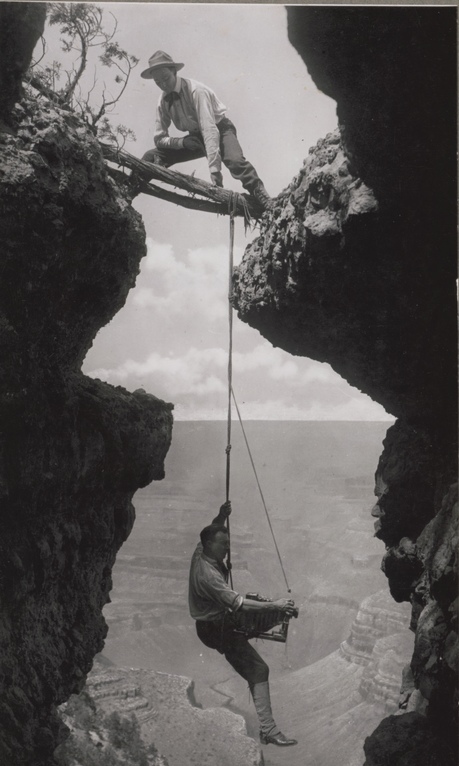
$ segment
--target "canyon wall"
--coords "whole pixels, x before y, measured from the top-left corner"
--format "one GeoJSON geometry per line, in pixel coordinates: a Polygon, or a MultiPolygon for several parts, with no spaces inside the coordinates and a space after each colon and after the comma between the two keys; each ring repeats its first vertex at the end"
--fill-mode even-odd
{"type": "Polygon", "coordinates": [[[288,16],[289,36],[319,88],[336,100],[340,127],[313,147],[298,175],[278,197],[272,213],[264,216],[259,238],[249,246],[234,279],[234,304],[242,320],[257,328],[264,337],[291,353],[329,363],[347,381],[380,403],[398,420],[388,431],[376,474],[375,535],[387,544],[382,565],[395,601],[411,601],[415,646],[411,664],[412,686],[400,714],[386,719],[365,744],[366,766],[421,764],[455,764],[457,685],[457,507],[456,262],[456,73],[455,8],[323,8],[289,7],[288,16]]]}
{"type": "MultiPolygon", "coordinates": [[[[455,145],[456,65],[455,8],[290,8],[288,12],[289,35],[319,87],[337,101],[341,129],[321,140],[289,187],[278,197],[273,213],[265,216],[258,239],[248,249],[235,280],[234,301],[242,318],[287,352],[328,362],[347,380],[379,402],[398,419],[387,435],[376,475],[376,534],[388,546],[383,565],[394,600],[411,602],[415,646],[411,665],[403,673],[403,704],[398,714],[385,719],[366,743],[366,766],[454,765],[457,658],[456,586],[456,460],[455,145]]],[[[0,489],[1,559],[0,761],[7,766],[52,766],[54,749],[64,733],[55,708],[82,687],[107,630],[101,609],[108,600],[115,554],[130,532],[135,517],[131,499],[136,489],[162,477],[172,429],[172,406],[140,391],[132,393],[83,377],[80,365],[98,330],[123,306],[146,250],[143,222],[108,175],[94,134],[71,113],[21,88],[21,80],[44,24],[43,4],[2,3],[0,175],[2,266],[0,289],[0,489]]]]}
{"type": "Polygon", "coordinates": [[[98,330],[123,306],[146,251],[143,223],[109,178],[95,137],[77,117],[30,92],[22,93],[21,80],[43,27],[46,10],[42,4],[2,3],[0,177],[2,256],[2,278],[0,284],[0,345],[2,360],[0,375],[0,573],[2,608],[0,614],[0,760],[3,766],[49,766],[64,731],[55,707],[82,688],[96,653],[102,649],[107,629],[101,610],[109,598],[112,568],[117,551],[132,529],[135,513],[130,500],[136,489],[164,476],[163,462],[171,440],[172,406],[142,392],[132,393],[83,377],[79,368],[98,330]]]}

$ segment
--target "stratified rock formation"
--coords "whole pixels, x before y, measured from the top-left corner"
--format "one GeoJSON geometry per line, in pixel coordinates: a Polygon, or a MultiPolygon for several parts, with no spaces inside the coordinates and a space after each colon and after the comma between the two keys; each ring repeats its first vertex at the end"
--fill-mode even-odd
{"type": "Polygon", "coordinates": [[[384,637],[403,632],[408,626],[406,604],[394,604],[387,592],[381,591],[368,597],[362,602],[351,627],[351,632],[347,640],[342,643],[340,649],[341,654],[349,661],[366,666],[369,662],[376,642],[384,637]]]}
{"type": "Polygon", "coordinates": [[[171,438],[172,406],[142,392],[132,394],[82,376],[80,365],[98,330],[122,307],[145,252],[145,233],[139,216],[131,209],[107,174],[94,134],[71,113],[52,106],[47,100],[26,95],[13,107],[21,91],[21,77],[44,22],[44,8],[41,4],[2,3],[2,60],[11,64],[1,75],[7,89],[1,102],[3,123],[9,128],[0,134],[0,175],[2,258],[0,293],[0,344],[2,363],[0,375],[0,574],[2,607],[0,614],[0,761],[3,766],[49,766],[54,762],[52,754],[64,731],[55,708],[82,687],[95,655],[102,647],[107,628],[101,613],[111,588],[111,572],[117,551],[131,530],[135,513],[130,499],[137,488],[163,476],[163,463],[171,438]]]}
{"type": "Polygon", "coordinates": [[[99,710],[108,715],[116,712],[124,715],[134,713],[139,724],[143,741],[148,745],[154,744],[168,764],[206,766],[262,766],[263,758],[257,742],[246,735],[246,727],[243,717],[223,707],[203,709],[195,703],[192,681],[187,677],[147,670],[115,668],[105,668],[97,661],[88,678],[87,691],[96,704],[99,710]]]}
{"type": "Polygon", "coordinates": [[[404,701],[405,714],[389,717],[366,743],[367,766],[455,763],[457,688],[457,523],[456,310],[455,287],[456,265],[456,38],[456,14],[454,8],[309,8],[297,6],[288,8],[289,36],[319,88],[337,101],[340,130],[319,142],[292,183],[278,198],[274,212],[264,220],[259,238],[248,249],[234,281],[234,299],[240,318],[257,328],[271,342],[294,354],[327,362],[350,383],[379,402],[399,420],[387,433],[376,476],[376,534],[388,547],[382,564],[394,599],[411,602],[415,646],[411,666],[413,681],[412,703],[404,701]],[[387,736],[392,740],[390,752],[383,747],[387,736]]]}

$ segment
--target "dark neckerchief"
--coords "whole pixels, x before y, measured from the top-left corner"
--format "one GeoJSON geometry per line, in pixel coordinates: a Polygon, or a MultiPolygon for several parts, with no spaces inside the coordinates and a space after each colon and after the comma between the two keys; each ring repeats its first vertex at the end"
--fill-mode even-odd
{"type": "Polygon", "coordinates": [[[168,104],[169,108],[175,101],[180,101],[180,94],[174,91],[171,92],[164,97],[164,101],[168,104]]]}

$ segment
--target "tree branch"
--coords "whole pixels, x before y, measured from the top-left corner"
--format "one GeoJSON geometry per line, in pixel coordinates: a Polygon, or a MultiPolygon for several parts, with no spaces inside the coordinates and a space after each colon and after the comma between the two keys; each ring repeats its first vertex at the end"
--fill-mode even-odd
{"type": "MultiPolygon", "coordinates": [[[[140,191],[145,194],[156,197],[175,204],[185,208],[206,212],[210,212],[219,215],[228,215],[228,208],[227,206],[194,197],[187,196],[166,190],[151,183],[142,182],[140,191]]],[[[127,176],[121,171],[108,166],[108,172],[120,186],[122,184],[127,185],[129,182],[129,176],[127,176]]]]}
{"type": "MultiPolygon", "coordinates": [[[[203,209],[228,215],[230,211],[230,206],[234,204],[235,208],[234,212],[236,216],[251,217],[257,219],[261,217],[262,211],[259,205],[250,197],[215,186],[200,179],[171,170],[164,167],[146,162],[137,158],[125,151],[101,142],[102,151],[105,159],[134,171],[140,179],[144,176],[158,180],[184,190],[194,195],[199,194],[216,203],[214,210],[208,205],[204,207],[192,206],[196,209],[203,209]]],[[[154,187],[145,181],[145,187],[140,190],[158,197],[159,187],[154,187]],[[151,189],[148,193],[145,188],[151,189]]],[[[182,205],[181,200],[190,199],[174,193],[172,201],[182,205]]],[[[197,203],[202,203],[202,200],[193,200],[197,203]]],[[[187,204],[182,206],[193,207],[187,204]]],[[[159,190],[164,194],[163,189],[159,190]]]]}
{"type": "Polygon", "coordinates": [[[45,96],[51,101],[58,104],[61,108],[68,109],[68,106],[63,103],[62,99],[56,91],[49,87],[44,84],[39,78],[29,72],[26,77],[27,84],[37,90],[45,96]]]}

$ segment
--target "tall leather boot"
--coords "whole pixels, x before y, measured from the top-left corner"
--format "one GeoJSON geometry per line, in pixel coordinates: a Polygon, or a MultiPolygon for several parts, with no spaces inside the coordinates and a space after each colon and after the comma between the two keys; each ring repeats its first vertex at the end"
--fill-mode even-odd
{"type": "Polygon", "coordinates": [[[260,740],[262,744],[275,744],[279,746],[285,746],[298,744],[296,739],[288,739],[280,730],[273,718],[270,699],[269,682],[265,682],[257,683],[250,687],[260,725],[260,740]]]}
{"type": "Polygon", "coordinates": [[[260,732],[267,735],[276,734],[280,732],[273,718],[270,698],[269,681],[264,681],[266,682],[257,683],[250,687],[253,699],[260,725],[260,732]]]}

